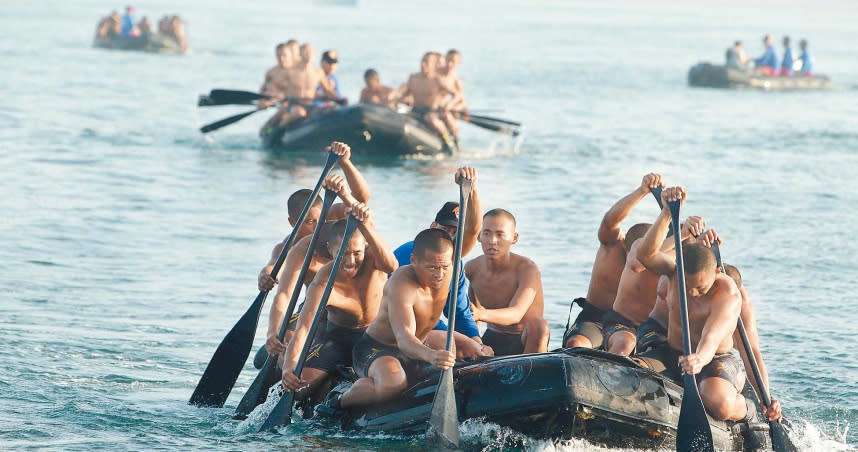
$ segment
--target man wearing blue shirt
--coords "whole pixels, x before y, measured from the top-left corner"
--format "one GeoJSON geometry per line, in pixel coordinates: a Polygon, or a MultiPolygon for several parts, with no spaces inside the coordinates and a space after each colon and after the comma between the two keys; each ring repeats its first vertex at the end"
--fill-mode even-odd
{"type": "Polygon", "coordinates": [[[807,40],[803,39],[800,42],[800,47],[801,53],[798,59],[802,62],[800,73],[805,76],[813,76],[813,60],[807,49],[807,40]]]}
{"type": "MultiPolygon", "coordinates": [[[[337,100],[344,99],[341,93],[338,79],[334,74],[338,67],[338,56],[336,50],[328,50],[323,52],[321,60],[321,67],[328,81],[332,84],[333,90],[337,95],[337,100]]],[[[332,108],[336,106],[327,99],[325,91],[320,87],[319,87],[316,94],[317,98],[313,103],[313,108],[332,108]]]]}
{"type": "MultiPolygon", "coordinates": [[[[460,266],[460,274],[457,282],[458,290],[455,313],[456,313],[454,338],[458,358],[466,357],[493,356],[494,352],[491,348],[482,344],[479,331],[470,308],[467,281],[460,266]]],[[[473,181],[465,222],[465,229],[462,236],[462,256],[466,255],[473,249],[482,226],[481,209],[477,188],[477,172],[475,168],[463,167],[457,170],[455,180],[458,181],[460,177],[465,177],[473,181]]],[[[447,202],[436,215],[435,220],[431,223],[430,228],[443,230],[455,237],[457,230],[459,211],[459,205],[455,202],[447,202]]],[[[428,336],[426,341],[432,348],[443,349],[445,345],[447,326],[444,321],[440,320],[433,331],[428,336]]],[[[393,252],[401,266],[410,264],[413,247],[413,242],[409,242],[402,245],[393,252]]],[[[444,312],[444,316],[448,311],[446,306],[444,312]]]]}
{"type": "Polygon", "coordinates": [[[766,35],[763,40],[766,50],[764,54],[755,60],[756,71],[765,75],[774,76],[778,75],[780,67],[780,63],[770,35],[766,35]]]}
{"type": "Polygon", "coordinates": [[[790,39],[788,36],[784,36],[783,41],[784,50],[784,54],[783,59],[781,64],[780,75],[783,76],[793,76],[793,66],[794,62],[793,55],[791,49],[790,43],[790,39]]]}
{"type": "Polygon", "coordinates": [[[125,14],[121,17],[121,36],[130,36],[134,35],[134,20],[133,18],[134,8],[127,5],[125,14]]]}

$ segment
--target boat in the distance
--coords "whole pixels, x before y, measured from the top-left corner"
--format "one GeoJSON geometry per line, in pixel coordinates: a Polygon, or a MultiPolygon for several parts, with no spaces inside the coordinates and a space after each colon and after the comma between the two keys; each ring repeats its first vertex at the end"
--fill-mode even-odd
{"type": "Polygon", "coordinates": [[[117,36],[109,40],[109,42],[104,42],[96,38],[93,42],[93,47],[118,50],[137,51],[166,54],[181,54],[185,53],[178,41],[172,36],[160,33],[154,33],[137,36],[117,36]]]}
{"type": "Polygon", "coordinates": [[[270,124],[266,124],[260,132],[264,147],[277,151],[302,151],[323,149],[333,141],[340,141],[348,143],[355,154],[387,156],[397,156],[418,154],[431,155],[450,153],[440,135],[412,116],[398,112],[388,107],[369,104],[357,104],[314,113],[307,118],[293,122],[284,127],[270,124]]]}
{"type": "MultiPolygon", "coordinates": [[[[572,348],[543,353],[490,358],[479,362],[458,364],[454,370],[454,387],[459,420],[481,419],[507,427],[534,438],[561,440],[579,438],[610,446],[652,449],[674,448],[683,392],[681,384],[639,365],[627,357],[590,349],[572,348]]],[[[351,413],[339,420],[343,429],[400,434],[423,434],[426,430],[440,371],[428,365],[403,394],[392,400],[351,413]]],[[[759,422],[725,422],[709,418],[714,444],[719,451],[770,452],[769,425],[765,422],[753,389],[747,382],[743,394],[757,406],[759,422]]],[[[341,369],[332,391],[344,393],[356,378],[350,369],[341,369]]]]}
{"type": "Polygon", "coordinates": [[[807,76],[799,74],[791,76],[771,76],[756,74],[728,67],[724,65],[717,65],[706,62],[702,62],[690,67],[688,74],[688,86],[699,87],[739,89],[786,90],[810,90],[831,89],[835,87],[828,77],[824,75],[807,76]]]}

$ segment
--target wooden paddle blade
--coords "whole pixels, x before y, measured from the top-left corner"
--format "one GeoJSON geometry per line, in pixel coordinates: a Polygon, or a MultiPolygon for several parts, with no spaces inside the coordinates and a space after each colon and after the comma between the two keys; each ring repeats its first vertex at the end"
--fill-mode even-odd
{"type": "Polygon", "coordinates": [[[453,369],[448,369],[442,372],[438,388],[435,393],[430,417],[429,428],[426,434],[427,441],[434,444],[446,446],[446,448],[457,448],[459,445],[459,437],[456,400],[455,397],[453,377],[453,369]]]}
{"type": "Polygon", "coordinates": [[[676,441],[676,452],[715,452],[714,444],[709,423],[702,400],[699,394],[694,376],[685,374],[684,379],[684,390],[680,412],[676,441]]]}
{"type": "Polygon", "coordinates": [[[222,407],[227,398],[250,353],[261,310],[267,296],[268,292],[263,290],[257,297],[252,304],[224,338],[216,350],[189,401],[193,405],[215,407],[222,407]]]}
{"type": "Polygon", "coordinates": [[[287,425],[291,423],[292,406],[294,401],[294,393],[290,391],[284,393],[278,403],[258,431],[272,431],[276,428],[283,425],[287,425]]]}
{"type": "Polygon", "coordinates": [[[770,434],[772,441],[772,447],[775,452],[799,452],[798,448],[792,441],[784,424],[776,421],[769,421],[770,429],[770,434]]]}
{"type": "Polygon", "coordinates": [[[234,416],[239,418],[246,417],[260,402],[265,400],[268,388],[271,386],[272,374],[276,379],[276,358],[269,355],[253,382],[244,395],[237,407],[234,416]]]}
{"type": "Polygon", "coordinates": [[[208,133],[219,129],[231,124],[239,121],[261,110],[255,109],[250,111],[225,118],[206,125],[200,128],[201,133],[208,133]]]}

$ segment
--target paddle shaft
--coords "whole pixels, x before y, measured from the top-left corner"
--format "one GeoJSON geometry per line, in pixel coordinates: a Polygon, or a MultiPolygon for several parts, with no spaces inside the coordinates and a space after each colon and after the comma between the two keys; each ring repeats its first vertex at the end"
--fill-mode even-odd
{"type": "MultiPolygon", "coordinates": [[[[345,229],[340,247],[332,265],[330,274],[322,295],[306,340],[298,359],[294,371],[295,376],[300,377],[307,356],[312,345],[312,339],[315,335],[324,312],[335,281],[342,257],[353,233],[357,227],[358,221],[351,213],[347,219],[345,229]]],[[[294,392],[290,391],[282,396],[280,400],[262,426],[259,431],[270,430],[281,425],[291,423],[292,402],[294,398],[294,392]]]]}
{"type": "MultiPolygon", "coordinates": [[[[288,327],[289,321],[293,314],[297,300],[317,243],[321,230],[324,226],[327,214],[336,197],[336,193],[326,189],[319,220],[315,228],[297,280],[293,290],[291,298],[279,330],[278,340],[282,342],[288,327]]],[[[240,418],[250,413],[264,398],[268,383],[273,377],[272,375],[276,369],[276,356],[268,355],[267,359],[251,385],[246,392],[236,409],[235,416],[240,418]]]]}
{"type": "Polygon", "coordinates": [[[472,181],[462,178],[460,184],[460,218],[457,228],[454,249],[454,256],[452,280],[451,282],[452,288],[448,295],[447,310],[448,328],[445,349],[452,352],[452,347],[454,340],[454,336],[456,317],[455,312],[458,295],[459,281],[461,268],[461,246],[463,238],[463,231],[465,224],[465,219],[472,185],[472,181]]]}

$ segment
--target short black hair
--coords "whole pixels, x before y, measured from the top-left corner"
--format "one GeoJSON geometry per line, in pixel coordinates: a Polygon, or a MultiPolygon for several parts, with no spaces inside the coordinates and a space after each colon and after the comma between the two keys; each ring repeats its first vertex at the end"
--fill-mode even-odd
{"type": "Polygon", "coordinates": [[[367,79],[371,77],[378,77],[379,74],[378,73],[375,69],[371,68],[369,69],[367,69],[364,74],[364,79],[367,79]]]}
{"type": "Polygon", "coordinates": [[[446,56],[457,55],[461,55],[461,54],[458,50],[454,49],[451,49],[447,51],[446,56]]]}
{"type": "Polygon", "coordinates": [[[651,225],[650,223],[638,223],[631,227],[627,232],[625,238],[625,247],[627,253],[635,241],[641,238],[646,234],[649,229],[651,225]]]}
{"type": "Polygon", "coordinates": [[[738,269],[734,266],[730,264],[724,264],[727,275],[731,277],[738,286],[742,286],[742,278],[741,274],[738,269]]]}
{"type": "MultiPolygon", "coordinates": [[[[293,193],[287,200],[287,208],[289,216],[297,220],[297,218],[301,213],[309,198],[312,193],[312,191],[308,189],[300,189],[293,193]]],[[[321,203],[321,199],[317,195],[312,205],[317,205],[321,203]]]]}
{"type": "Polygon", "coordinates": [[[280,42],[276,47],[276,51],[278,52],[284,48],[285,46],[286,48],[286,43],[284,42],[280,42]]]}
{"type": "Polygon", "coordinates": [[[335,222],[330,226],[328,230],[327,241],[329,242],[333,240],[341,238],[344,236],[347,221],[346,219],[342,219],[335,222]]]}
{"type": "Polygon", "coordinates": [[[488,211],[483,215],[483,219],[490,217],[505,217],[511,220],[514,226],[517,224],[514,216],[508,211],[504,209],[500,208],[496,208],[488,211]]]}
{"type": "Polygon", "coordinates": [[[711,249],[696,242],[682,245],[682,255],[686,274],[696,274],[708,270],[714,271],[716,266],[716,262],[714,254],[711,249]]]}
{"type": "Polygon", "coordinates": [[[418,233],[414,240],[413,254],[416,258],[421,259],[425,256],[426,251],[432,251],[436,253],[441,253],[448,249],[452,249],[454,246],[453,238],[445,230],[429,228],[418,233]]]}
{"type": "Polygon", "coordinates": [[[783,45],[785,46],[789,46],[790,44],[790,37],[788,36],[784,36],[783,39],[783,45]]]}

